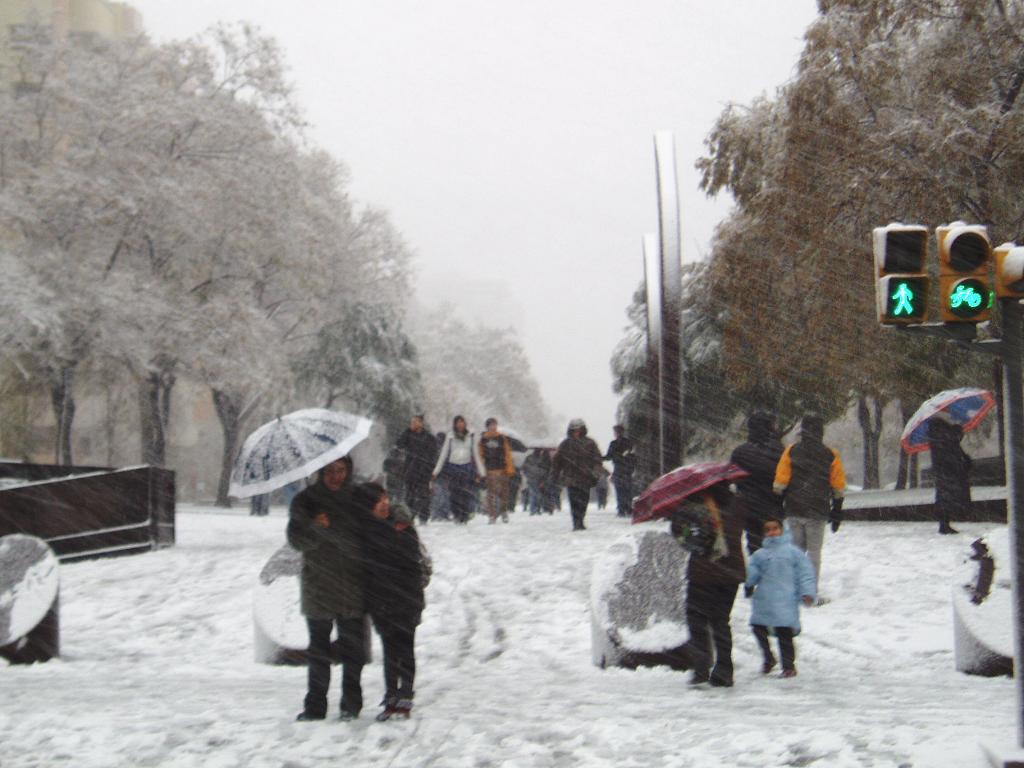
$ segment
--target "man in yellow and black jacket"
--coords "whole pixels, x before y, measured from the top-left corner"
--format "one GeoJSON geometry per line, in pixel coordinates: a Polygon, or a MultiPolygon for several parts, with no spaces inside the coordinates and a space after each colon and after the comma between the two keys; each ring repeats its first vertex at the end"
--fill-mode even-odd
{"type": "Polygon", "coordinates": [[[777,466],[773,490],[784,497],[784,510],[794,544],[808,554],[814,566],[816,577],[820,577],[821,552],[826,524],[830,522],[833,533],[837,532],[842,519],[842,509],[846,483],[844,468],[838,452],[823,444],[824,421],[818,414],[809,414],[801,421],[800,440],[785,449],[777,466]]]}

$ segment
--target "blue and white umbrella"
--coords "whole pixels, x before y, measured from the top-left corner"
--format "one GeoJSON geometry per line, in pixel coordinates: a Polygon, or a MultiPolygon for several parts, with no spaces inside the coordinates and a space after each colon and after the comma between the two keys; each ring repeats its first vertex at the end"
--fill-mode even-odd
{"type": "Polygon", "coordinates": [[[246,440],[233,467],[228,493],[238,499],[267,493],[295,481],[303,479],[330,463],[346,455],[369,435],[373,422],[364,417],[326,409],[313,408],[301,410],[279,417],[255,430],[246,440]]]}
{"type": "Polygon", "coordinates": [[[950,422],[961,426],[964,432],[974,429],[995,406],[995,398],[989,390],[965,387],[943,391],[925,401],[908,421],[901,437],[901,443],[905,451],[910,454],[921,452],[930,449],[928,439],[929,419],[941,412],[950,422]]]}

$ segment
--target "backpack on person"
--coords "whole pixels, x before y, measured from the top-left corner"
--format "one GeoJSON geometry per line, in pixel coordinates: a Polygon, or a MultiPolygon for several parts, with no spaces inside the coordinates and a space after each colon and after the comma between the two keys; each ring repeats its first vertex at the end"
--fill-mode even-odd
{"type": "Polygon", "coordinates": [[[692,498],[683,500],[680,506],[670,517],[670,530],[677,543],[693,556],[717,560],[727,555],[728,551],[722,531],[720,514],[717,508],[692,498]]]}

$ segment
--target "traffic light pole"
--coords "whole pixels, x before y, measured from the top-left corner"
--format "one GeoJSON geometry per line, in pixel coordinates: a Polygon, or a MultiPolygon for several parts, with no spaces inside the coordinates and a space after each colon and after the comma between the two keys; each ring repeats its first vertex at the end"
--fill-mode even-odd
{"type": "Polygon", "coordinates": [[[1024,587],[1021,582],[1024,572],[1024,501],[1024,392],[1022,388],[1022,355],[1024,348],[1021,305],[1017,299],[1000,299],[1003,330],[1002,346],[1003,358],[1003,377],[1005,401],[1004,422],[1006,441],[1005,465],[1006,471],[1009,539],[1010,543],[1010,568],[1012,588],[1015,684],[1017,708],[1017,746],[1024,749],[1024,667],[1021,662],[1024,657],[1024,587]]]}

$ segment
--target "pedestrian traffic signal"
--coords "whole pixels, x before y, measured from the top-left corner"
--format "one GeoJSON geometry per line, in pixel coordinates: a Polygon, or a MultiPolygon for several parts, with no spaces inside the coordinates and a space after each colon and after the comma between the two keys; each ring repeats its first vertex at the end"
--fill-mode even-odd
{"type": "Polygon", "coordinates": [[[890,224],[873,230],[873,246],[876,274],[876,294],[879,322],[888,325],[918,323],[925,321],[929,283],[925,265],[928,233],[924,226],[914,225],[890,224]]]}
{"type": "Polygon", "coordinates": [[[1024,298],[1024,248],[1011,243],[1005,243],[994,250],[996,281],[996,293],[999,298],[1024,298]]]}
{"type": "Polygon", "coordinates": [[[946,322],[981,322],[989,319],[995,296],[990,285],[989,273],[992,251],[986,227],[957,222],[951,225],[935,228],[939,254],[940,288],[940,305],[942,320],[946,322]]]}

